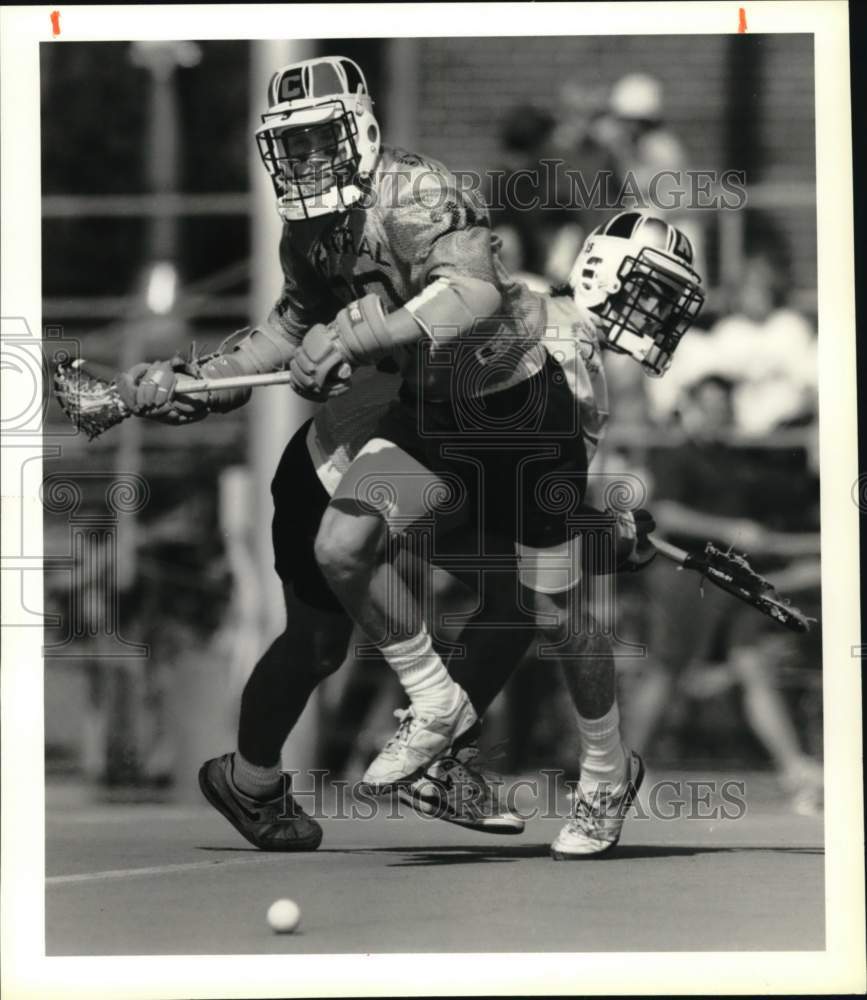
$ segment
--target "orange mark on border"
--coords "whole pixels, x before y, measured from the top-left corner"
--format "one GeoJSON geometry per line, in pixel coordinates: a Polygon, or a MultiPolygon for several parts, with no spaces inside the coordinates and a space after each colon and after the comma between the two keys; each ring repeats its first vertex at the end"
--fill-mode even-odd
{"type": "Polygon", "coordinates": [[[52,34],[57,37],[61,32],[60,25],[60,12],[55,10],[51,12],[50,17],[52,28],[52,34]]]}
{"type": "Polygon", "coordinates": [[[740,6],[739,10],[739,14],[738,33],[747,33],[747,26],[746,13],[744,8],[740,6]]]}

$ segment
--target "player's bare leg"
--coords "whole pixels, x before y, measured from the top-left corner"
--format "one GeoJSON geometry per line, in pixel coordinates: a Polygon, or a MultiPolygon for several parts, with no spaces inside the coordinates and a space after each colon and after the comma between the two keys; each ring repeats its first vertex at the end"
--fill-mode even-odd
{"type": "Polygon", "coordinates": [[[543,631],[555,647],[576,712],[580,739],[580,779],[576,794],[573,816],[561,830],[551,847],[552,856],[559,861],[598,856],[611,850],[619,840],[625,815],[643,779],[644,769],[640,757],[624,748],[621,735],[614,660],[610,641],[587,611],[575,616],[576,590],[559,593],[533,593],[533,603],[544,624],[543,631]]]}
{"type": "MultiPolygon", "coordinates": [[[[484,597],[480,602],[478,578],[463,580],[459,573],[447,572],[436,566],[422,568],[433,589],[432,613],[433,631],[437,639],[451,647],[447,660],[450,675],[468,694],[480,719],[521,661],[536,632],[532,622],[511,622],[507,629],[501,624],[514,616],[515,577],[510,571],[488,574],[483,590],[484,597]],[[468,619],[468,628],[463,622],[455,623],[454,612],[462,612],[468,619]]],[[[412,784],[399,786],[399,798],[424,813],[481,832],[497,834],[520,834],[525,828],[524,820],[506,807],[501,799],[497,782],[486,772],[477,738],[464,737],[457,748],[449,748],[427,766],[423,775],[412,784]]],[[[399,562],[404,563],[405,549],[399,562]]],[[[419,579],[416,571],[411,578],[419,579]]]]}
{"type": "Polygon", "coordinates": [[[334,501],[324,515],[316,541],[316,556],[327,582],[354,621],[362,628],[398,676],[411,702],[411,709],[404,717],[396,734],[370,766],[363,779],[373,788],[380,791],[418,777],[426,765],[460,738],[469,735],[479,719],[466,692],[453,681],[435,649],[417,599],[399,573],[389,548],[389,529],[383,517],[363,511],[357,503],[334,501]]]}

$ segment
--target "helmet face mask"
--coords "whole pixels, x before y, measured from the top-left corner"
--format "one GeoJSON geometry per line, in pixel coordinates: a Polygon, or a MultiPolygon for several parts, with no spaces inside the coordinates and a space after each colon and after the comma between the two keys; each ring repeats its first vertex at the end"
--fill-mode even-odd
{"type": "Polygon", "coordinates": [[[576,302],[596,312],[604,320],[603,341],[612,351],[633,357],[649,375],[659,377],[667,370],[680,340],[695,320],[705,299],[699,276],[692,268],[692,247],[681,232],[659,219],[640,212],[622,213],[590,234],[572,270],[570,282],[576,302]]]}
{"type": "Polygon", "coordinates": [[[651,249],[643,248],[636,257],[625,257],[619,269],[620,290],[609,297],[597,311],[606,323],[605,337],[608,344],[613,350],[630,355],[640,362],[648,374],[658,377],[664,374],[681,339],[693,323],[703,303],[703,293],[686,278],[667,272],[664,262],[657,259],[651,249]]]}
{"type": "Polygon", "coordinates": [[[324,57],[291,65],[276,73],[269,88],[269,110],[262,117],[263,125],[255,132],[260,154],[273,183],[279,215],[288,222],[345,211],[362,198],[364,181],[374,167],[380,151],[379,127],[372,113],[372,105],[361,70],[350,60],[339,57],[324,57]]]}
{"type": "Polygon", "coordinates": [[[353,137],[346,127],[346,115],[335,120],[308,126],[293,126],[275,127],[259,135],[260,154],[268,169],[278,198],[297,203],[302,208],[315,209],[315,203],[336,186],[343,187],[351,185],[355,177],[358,156],[353,137]]]}

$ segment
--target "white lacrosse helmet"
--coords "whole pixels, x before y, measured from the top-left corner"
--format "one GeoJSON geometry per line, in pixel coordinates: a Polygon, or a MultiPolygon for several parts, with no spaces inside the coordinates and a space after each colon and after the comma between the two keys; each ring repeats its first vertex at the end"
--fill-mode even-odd
{"type": "Polygon", "coordinates": [[[347,58],[330,56],[306,60],[281,68],[269,83],[268,108],[255,134],[261,157],[271,177],[277,197],[278,213],[289,222],[347,210],[362,197],[364,181],[375,167],[381,149],[380,128],[374,116],[365,78],[357,64],[347,58]]]}
{"type": "Polygon", "coordinates": [[[659,377],[668,369],[679,341],[693,323],[705,300],[700,278],[693,268],[694,255],[691,243],[681,231],[659,218],[642,211],[626,211],[590,232],[570,273],[569,282],[576,303],[595,311],[604,321],[603,338],[612,350],[629,355],[639,362],[648,374],[659,377]]]}

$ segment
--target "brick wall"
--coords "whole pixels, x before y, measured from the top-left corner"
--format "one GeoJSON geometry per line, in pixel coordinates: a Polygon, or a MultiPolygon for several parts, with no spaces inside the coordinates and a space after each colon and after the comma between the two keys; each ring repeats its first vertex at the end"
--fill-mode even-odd
{"type": "Polygon", "coordinates": [[[495,163],[498,157],[497,124],[514,103],[536,102],[554,108],[562,86],[571,80],[588,89],[605,88],[626,72],[639,71],[655,75],[664,85],[669,120],[692,150],[699,151],[711,168],[721,157],[720,135],[706,127],[708,109],[718,108],[723,99],[725,79],[724,38],[712,36],[693,39],[630,37],[491,39],[426,39],[421,42],[421,104],[418,147],[456,166],[481,167],[495,163]],[[684,79],[702,78],[702,89],[683,85],[684,79]]]}
{"type": "MultiPolygon", "coordinates": [[[[769,182],[815,181],[814,67],[812,36],[801,35],[791,36],[768,36],[763,55],[763,100],[761,136],[764,166],[762,179],[769,182]]],[[[792,262],[794,284],[799,288],[813,289],[816,281],[816,210],[814,206],[770,213],[786,237],[792,262]]]]}
{"type": "MultiPolygon", "coordinates": [[[[688,149],[690,165],[704,170],[740,165],[727,163],[725,114],[728,104],[728,46],[738,41],[749,46],[759,63],[755,99],[748,95],[741,114],[754,114],[757,140],[755,181],[812,181],[814,177],[813,68],[811,36],[702,36],[559,37],[419,40],[419,111],[416,147],[456,168],[486,168],[499,160],[498,126],[507,110],[516,103],[537,102],[555,110],[562,85],[570,80],[589,90],[603,90],[627,72],[644,72],[656,77],[663,85],[667,121],[688,149]]],[[[788,244],[793,261],[794,285],[805,290],[815,287],[815,209],[807,207],[767,213],[788,244]]]]}

